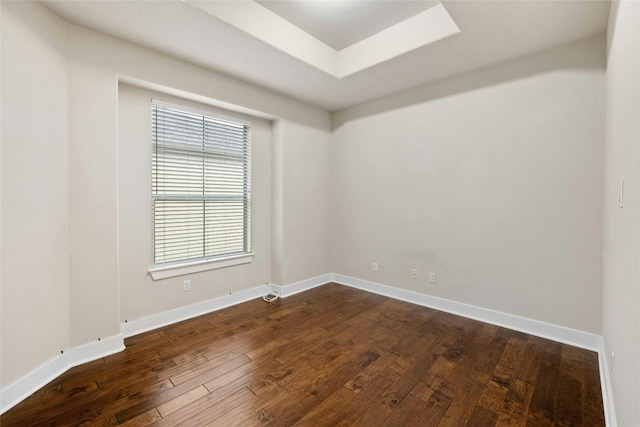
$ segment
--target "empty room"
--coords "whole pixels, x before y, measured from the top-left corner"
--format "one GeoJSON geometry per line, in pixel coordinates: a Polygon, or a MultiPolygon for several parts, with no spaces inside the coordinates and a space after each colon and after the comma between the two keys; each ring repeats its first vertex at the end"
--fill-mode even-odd
{"type": "Polygon", "coordinates": [[[324,0],[0,1],[0,129],[0,426],[325,426],[640,426],[640,1],[324,0]]]}

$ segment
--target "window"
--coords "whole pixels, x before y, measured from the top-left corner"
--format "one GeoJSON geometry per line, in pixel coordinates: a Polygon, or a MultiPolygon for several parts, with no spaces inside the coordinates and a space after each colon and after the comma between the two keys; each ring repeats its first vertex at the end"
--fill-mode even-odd
{"type": "Polygon", "coordinates": [[[251,250],[250,229],[250,124],[174,108],[153,102],[152,107],[152,185],[154,256],[155,267],[164,267],[232,258],[250,254],[251,250]]]}

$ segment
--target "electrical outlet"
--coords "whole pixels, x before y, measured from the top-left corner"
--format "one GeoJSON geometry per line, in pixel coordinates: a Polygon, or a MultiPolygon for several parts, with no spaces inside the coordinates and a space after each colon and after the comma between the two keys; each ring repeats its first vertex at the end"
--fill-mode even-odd
{"type": "Polygon", "coordinates": [[[429,275],[429,282],[432,283],[436,284],[436,273],[434,272],[430,272],[429,275]]]}
{"type": "Polygon", "coordinates": [[[413,279],[417,279],[418,277],[418,270],[416,269],[412,269],[411,272],[411,278],[413,279]]]}
{"type": "Polygon", "coordinates": [[[378,262],[373,262],[372,268],[374,272],[378,272],[378,262]]]}
{"type": "Polygon", "coordinates": [[[190,280],[184,280],[183,287],[183,291],[190,291],[191,289],[191,284],[190,280]]]}

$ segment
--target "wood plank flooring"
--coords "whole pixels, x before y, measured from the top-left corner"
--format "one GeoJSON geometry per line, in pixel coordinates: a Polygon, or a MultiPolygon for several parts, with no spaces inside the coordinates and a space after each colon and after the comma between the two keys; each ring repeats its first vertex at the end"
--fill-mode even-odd
{"type": "Polygon", "coordinates": [[[270,304],[256,300],[127,339],[125,351],[70,370],[1,417],[1,427],[20,426],[264,426],[504,426],[605,426],[596,353],[335,284],[329,284],[270,304]]]}

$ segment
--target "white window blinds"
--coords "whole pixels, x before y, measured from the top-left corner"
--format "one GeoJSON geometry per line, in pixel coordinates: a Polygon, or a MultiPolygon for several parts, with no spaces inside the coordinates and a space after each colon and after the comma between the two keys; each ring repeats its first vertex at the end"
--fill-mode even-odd
{"type": "Polygon", "coordinates": [[[152,103],[152,191],[154,226],[154,262],[161,265],[200,261],[250,253],[250,125],[176,109],[164,105],[152,103]]]}

